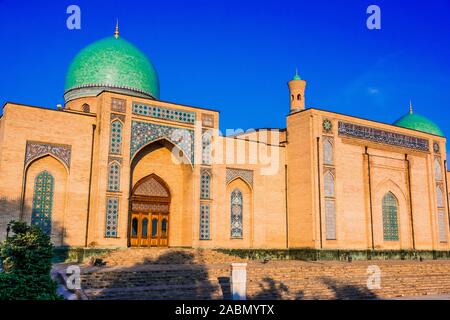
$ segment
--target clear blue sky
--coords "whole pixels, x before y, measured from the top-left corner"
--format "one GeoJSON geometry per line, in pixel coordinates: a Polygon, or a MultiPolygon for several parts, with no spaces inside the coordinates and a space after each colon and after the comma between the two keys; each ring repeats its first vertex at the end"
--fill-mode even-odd
{"type": "Polygon", "coordinates": [[[285,117],[289,108],[287,82],[298,68],[301,77],[308,81],[306,96],[306,105],[384,122],[391,123],[408,111],[409,100],[412,99],[415,111],[430,118],[438,124],[446,135],[450,135],[450,0],[413,1],[399,0],[353,0],[239,1],[233,0],[209,1],[133,1],[32,1],[0,0],[0,103],[11,101],[53,108],[62,101],[65,74],[71,60],[79,50],[94,41],[113,34],[116,17],[120,19],[121,36],[130,41],[148,55],[159,73],[162,100],[221,110],[221,129],[234,128],[285,127],[285,117]],[[366,9],[371,3],[381,6],[382,29],[371,31],[366,28],[366,9]],[[67,30],[66,25],[66,7],[75,3],[81,7],[81,30],[67,30]]]}

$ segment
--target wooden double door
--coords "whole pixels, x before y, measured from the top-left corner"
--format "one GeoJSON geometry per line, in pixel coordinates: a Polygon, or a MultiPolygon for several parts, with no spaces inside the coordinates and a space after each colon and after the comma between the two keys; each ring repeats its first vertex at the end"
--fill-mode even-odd
{"type": "Polygon", "coordinates": [[[168,246],[169,226],[169,213],[152,213],[132,212],[130,228],[130,245],[134,247],[153,247],[168,246]]]}

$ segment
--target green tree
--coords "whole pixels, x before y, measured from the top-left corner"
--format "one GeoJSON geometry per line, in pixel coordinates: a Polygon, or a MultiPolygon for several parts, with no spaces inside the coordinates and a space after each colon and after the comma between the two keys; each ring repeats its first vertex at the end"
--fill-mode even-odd
{"type": "Polygon", "coordinates": [[[10,225],[13,234],[0,244],[0,259],[2,260],[4,272],[0,272],[0,300],[50,300],[61,299],[56,293],[56,284],[51,277],[50,273],[51,269],[51,262],[53,255],[53,246],[48,235],[42,232],[40,228],[28,225],[24,222],[12,221],[10,225]]]}

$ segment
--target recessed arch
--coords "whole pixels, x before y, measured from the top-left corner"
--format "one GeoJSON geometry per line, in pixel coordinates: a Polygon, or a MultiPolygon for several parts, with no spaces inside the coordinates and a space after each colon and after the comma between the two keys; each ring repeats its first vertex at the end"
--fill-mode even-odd
{"type": "Polygon", "coordinates": [[[382,207],[383,229],[383,239],[386,241],[399,241],[399,214],[398,216],[399,208],[399,203],[397,197],[390,190],[382,197],[382,207]]]}
{"type": "Polygon", "coordinates": [[[63,160],[51,153],[46,153],[30,160],[25,164],[25,168],[24,169],[25,175],[29,168],[33,163],[38,161],[48,156],[54,159],[60,163],[65,169],[67,174],[69,174],[69,169],[63,160]]]}
{"type": "Polygon", "coordinates": [[[132,168],[138,162],[140,157],[144,156],[146,155],[141,152],[149,148],[153,145],[157,145],[165,147],[171,151],[173,156],[173,153],[174,148],[178,153],[179,157],[178,160],[182,159],[181,164],[189,164],[193,170],[194,167],[193,164],[186,154],[181,148],[171,141],[165,137],[163,137],[150,141],[144,145],[139,148],[132,156],[130,160],[132,164],[132,168]]]}
{"type": "Polygon", "coordinates": [[[170,202],[171,194],[170,188],[164,180],[156,174],[153,173],[141,179],[136,183],[132,189],[132,196],[141,197],[150,197],[149,201],[157,201],[170,202]]]}
{"type": "Polygon", "coordinates": [[[234,182],[239,180],[240,181],[241,181],[249,188],[251,192],[253,192],[253,188],[252,184],[248,181],[242,176],[241,175],[234,177],[234,178],[227,182],[227,186],[228,186],[234,182]]]}
{"type": "Polygon", "coordinates": [[[131,246],[167,246],[169,238],[168,231],[170,211],[171,193],[169,186],[163,179],[156,174],[152,173],[138,181],[131,190],[131,209],[130,218],[131,220],[129,233],[130,237],[129,241],[131,246]]]}

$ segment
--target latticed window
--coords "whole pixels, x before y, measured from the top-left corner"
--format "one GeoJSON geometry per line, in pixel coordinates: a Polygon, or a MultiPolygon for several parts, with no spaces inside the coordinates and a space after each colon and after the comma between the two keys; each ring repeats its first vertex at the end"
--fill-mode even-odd
{"type": "Polygon", "coordinates": [[[118,197],[107,197],[106,219],[105,237],[117,237],[117,227],[118,223],[119,207],[119,201],[118,197]]]}
{"type": "Polygon", "coordinates": [[[447,242],[447,226],[445,214],[445,210],[443,208],[439,208],[441,209],[438,209],[438,220],[439,238],[440,242],[447,242]]]}
{"type": "Polygon", "coordinates": [[[54,179],[52,175],[47,171],[43,171],[37,176],[35,180],[33,200],[31,219],[31,224],[40,227],[42,231],[49,235],[51,232],[52,225],[51,223],[53,202],[54,188],[54,179]]]}
{"type": "Polygon", "coordinates": [[[335,240],[336,238],[336,222],[335,207],[335,203],[334,199],[326,199],[325,202],[325,212],[326,234],[326,239],[329,240],[335,240]]]}
{"type": "Polygon", "coordinates": [[[440,187],[436,187],[436,191],[437,207],[440,208],[444,208],[444,202],[443,193],[440,187]]]}
{"type": "Polygon", "coordinates": [[[335,189],[334,178],[333,174],[329,171],[327,171],[324,177],[324,183],[325,197],[334,197],[335,195],[335,189]]]}
{"type": "Polygon", "coordinates": [[[206,131],[203,133],[202,140],[202,163],[205,164],[210,165],[211,163],[211,142],[212,140],[211,133],[210,131],[206,131]]]}
{"type": "Polygon", "coordinates": [[[325,218],[326,240],[336,240],[336,224],[335,201],[335,183],[333,174],[329,171],[327,171],[324,176],[324,180],[325,202],[325,218]]]}
{"type": "Polygon", "coordinates": [[[119,191],[120,189],[120,165],[116,162],[114,162],[109,165],[108,180],[108,191],[119,191]]]}
{"type": "Polygon", "coordinates": [[[331,165],[333,164],[333,145],[329,138],[325,138],[323,142],[323,158],[324,164],[331,165]]]}
{"type": "Polygon", "coordinates": [[[434,164],[435,174],[435,179],[440,181],[441,179],[442,181],[442,173],[441,166],[439,158],[435,158],[434,164]]]}
{"type": "Polygon", "coordinates": [[[210,238],[210,205],[208,204],[201,204],[200,207],[200,240],[209,240],[210,238]]]}
{"type": "Polygon", "coordinates": [[[111,123],[111,131],[110,140],[111,138],[110,145],[110,153],[113,154],[119,154],[121,153],[122,141],[122,136],[123,126],[121,122],[117,120],[116,120],[111,123]]]}
{"type": "Polygon", "coordinates": [[[211,177],[209,173],[206,170],[202,172],[201,177],[201,199],[210,199],[210,187],[211,177]]]}
{"type": "Polygon", "coordinates": [[[383,227],[383,233],[385,241],[395,241],[399,240],[398,227],[398,202],[395,196],[389,191],[382,199],[382,205],[383,227]]]}
{"type": "Polygon", "coordinates": [[[243,199],[242,192],[236,188],[231,194],[231,238],[243,238],[243,199]]]}

